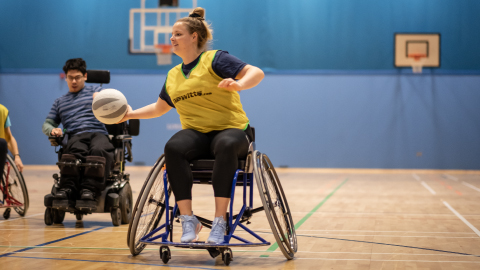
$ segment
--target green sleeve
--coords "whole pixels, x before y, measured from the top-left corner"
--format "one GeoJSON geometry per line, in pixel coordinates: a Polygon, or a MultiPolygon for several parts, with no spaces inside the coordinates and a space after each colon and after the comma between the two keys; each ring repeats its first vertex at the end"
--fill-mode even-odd
{"type": "Polygon", "coordinates": [[[47,118],[43,124],[42,129],[42,131],[45,135],[50,136],[51,132],[53,129],[58,127],[60,125],[57,123],[52,119],[47,118]]]}

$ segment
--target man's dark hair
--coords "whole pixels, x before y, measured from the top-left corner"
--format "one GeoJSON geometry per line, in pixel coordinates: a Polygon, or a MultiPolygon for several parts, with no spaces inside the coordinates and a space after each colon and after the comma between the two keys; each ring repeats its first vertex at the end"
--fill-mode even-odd
{"type": "Polygon", "coordinates": [[[63,66],[63,71],[67,74],[69,70],[79,70],[84,76],[86,72],[86,62],[81,58],[73,58],[75,59],[70,59],[66,61],[64,68],[63,66]]]}

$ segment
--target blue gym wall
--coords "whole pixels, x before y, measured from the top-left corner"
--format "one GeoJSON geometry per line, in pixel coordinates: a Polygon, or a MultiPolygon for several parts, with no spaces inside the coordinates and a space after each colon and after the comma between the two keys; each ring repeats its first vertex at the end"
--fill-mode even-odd
{"type": "MultiPolygon", "coordinates": [[[[241,59],[266,71],[266,77],[258,87],[241,93],[244,108],[256,129],[258,149],[270,155],[276,166],[303,167],[480,169],[480,90],[480,54],[476,53],[480,45],[480,18],[480,2],[475,0],[416,0],[394,1],[376,0],[246,1],[198,0],[198,6],[204,7],[215,31],[213,48],[227,50],[241,59]],[[441,68],[424,70],[422,75],[413,75],[409,69],[394,69],[393,64],[393,40],[395,32],[433,32],[441,34],[441,68]]],[[[44,1],[20,0],[16,1],[0,1],[0,102],[9,108],[12,121],[12,130],[19,144],[24,162],[28,164],[55,164],[56,155],[41,131],[41,126],[54,100],[68,91],[66,82],[58,77],[65,60],[74,57],[84,57],[90,69],[108,69],[112,71],[110,87],[122,90],[134,109],[155,102],[169,66],[157,66],[155,55],[132,55],[128,53],[128,16],[130,8],[140,8],[140,0],[67,1],[53,0],[44,1]]],[[[137,164],[151,165],[163,150],[163,145],[176,131],[179,116],[173,110],[162,118],[141,121],[141,135],[134,139],[134,159],[137,164]]],[[[154,7],[155,1],[147,0],[147,7],[154,7]]],[[[188,6],[189,1],[180,0],[181,5],[188,6]]],[[[180,59],[174,55],[174,64],[180,63],[180,59]]]]}

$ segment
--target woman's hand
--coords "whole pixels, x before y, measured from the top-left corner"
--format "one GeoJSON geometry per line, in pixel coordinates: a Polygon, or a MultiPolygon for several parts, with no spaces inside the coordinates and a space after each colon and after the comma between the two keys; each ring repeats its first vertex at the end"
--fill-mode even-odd
{"type": "Polygon", "coordinates": [[[231,78],[226,78],[228,79],[223,79],[218,85],[219,88],[222,88],[231,91],[238,91],[243,90],[243,85],[237,81],[236,81],[231,78]]]}
{"type": "Polygon", "coordinates": [[[127,111],[123,118],[118,122],[116,124],[124,122],[130,119],[129,116],[129,115],[133,110],[131,106],[129,104],[127,107],[127,111]]]}

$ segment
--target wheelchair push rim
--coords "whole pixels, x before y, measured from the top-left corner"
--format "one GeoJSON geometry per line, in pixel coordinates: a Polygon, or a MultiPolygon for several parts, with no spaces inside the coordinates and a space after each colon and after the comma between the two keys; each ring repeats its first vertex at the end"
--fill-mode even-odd
{"type": "Polygon", "coordinates": [[[257,151],[254,151],[254,168],[256,181],[267,218],[279,248],[287,259],[293,259],[298,247],[297,242],[295,227],[287,201],[277,174],[268,156],[257,151]]]}
{"type": "MultiPolygon", "coordinates": [[[[145,248],[146,244],[139,241],[143,238],[143,237],[156,228],[164,216],[165,210],[165,196],[163,178],[165,159],[163,154],[157,161],[151,170],[138,197],[132,214],[133,216],[130,222],[128,232],[127,239],[129,248],[132,255],[137,255],[145,248]]],[[[170,187],[167,192],[171,192],[170,187]]]]}
{"type": "Polygon", "coordinates": [[[5,194],[3,196],[4,203],[4,207],[13,207],[16,212],[21,216],[25,216],[29,206],[29,200],[28,193],[24,179],[22,174],[18,170],[14,162],[13,158],[9,155],[7,155],[7,164],[5,164],[3,175],[3,186],[5,194]]]}

